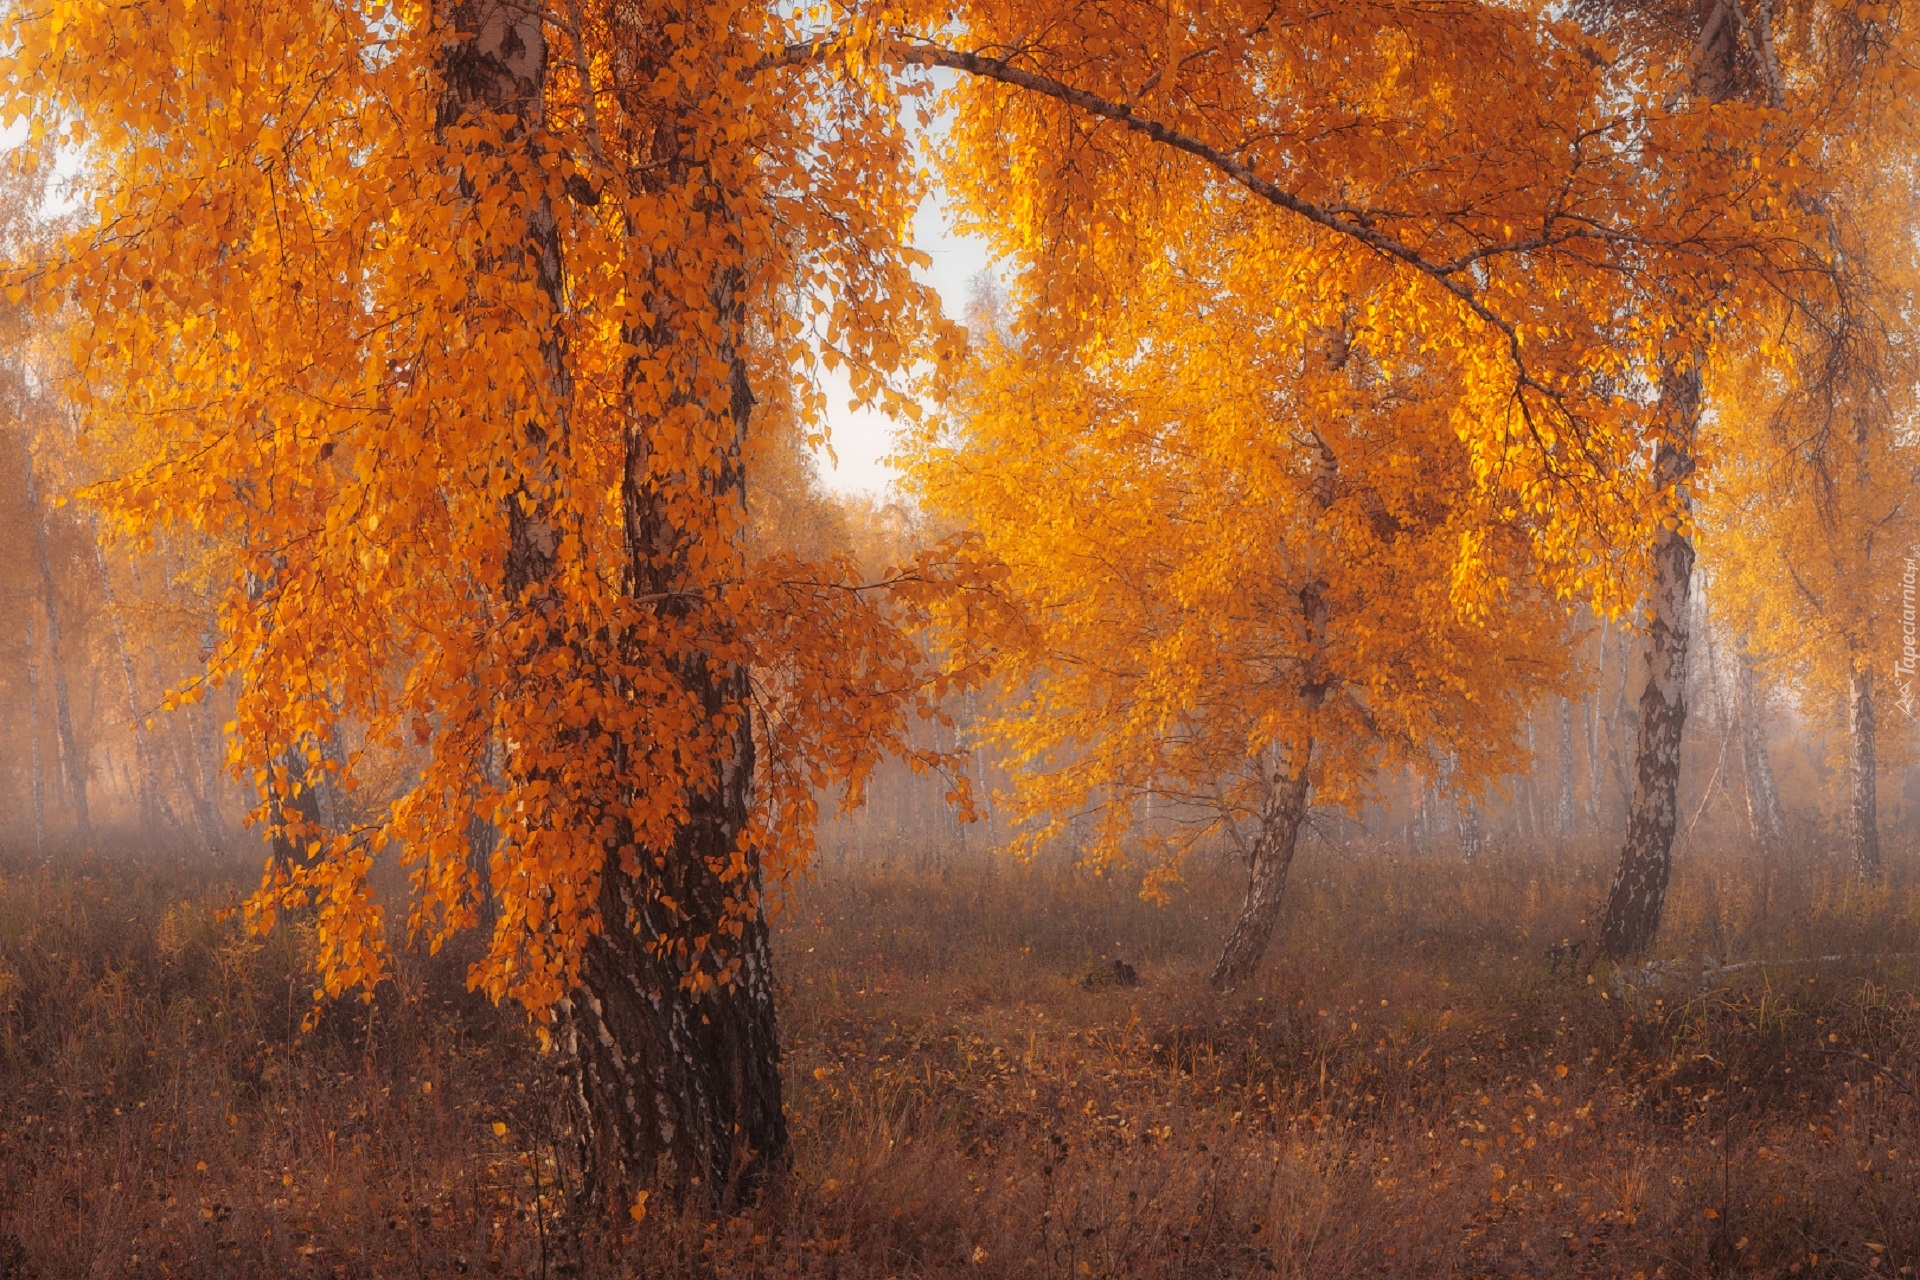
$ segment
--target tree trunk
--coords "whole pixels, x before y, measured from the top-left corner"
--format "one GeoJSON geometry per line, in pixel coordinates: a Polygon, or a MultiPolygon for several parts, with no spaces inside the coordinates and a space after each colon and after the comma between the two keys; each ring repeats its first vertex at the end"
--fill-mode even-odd
{"type": "MultiPolygon", "coordinates": [[[[1240,913],[1209,981],[1222,992],[1237,986],[1250,977],[1268,947],[1277,919],[1286,878],[1297,849],[1299,830],[1308,808],[1313,739],[1305,736],[1290,749],[1285,773],[1265,772],[1266,785],[1258,817],[1259,829],[1249,855],[1249,884],[1240,913]]],[[[1329,619],[1325,579],[1315,575],[1299,592],[1301,636],[1307,679],[1299,692],[1310,722],[1325,700],[1329,687],[1320,661],[1329,619]]],[[[1338,462],[1327,442],[1315,434],[1316,451],[1312,489],[1316,504],[1324,513],[1334,504],[1339,480],[1338,462]]],[[[1334,365],[1344,364],[1347,348],[1344,334],[1335,346],[1334,365]]]]}
{"type": "Polygon", "coordinates": [[[1298,758],[1289,762],[1289,772],[1269,784],[1258,816],[1259,830],[1248,855],[1249,881],[1242,908],[1209,981],[1221,992],[1239,986],[1252,975],[1265,952],[1276,926],[1285,883],[1297,849],[1299,830],[1308,805],[1311,746],[1309,741],[1297,753],[1298,758]]]}
{"type": "Polygon", "coordinates": [[[1864,877],[1877,878],[1883,869],[1877,827],[1875,727],[1871,672],[1856,668],[1851,677],[1848,694],[1848,722],[1849,834],[1855,866],[1864,877]]]}
{"type": "Polygon", "coordinates": [[[1575,801],[1574,770],[1574,742],[1572,704],[1569,698],[1561,697],[1560,702],[1560,748],[1559,791],[1555,816],[1556,834],[1562,840],[1570,839],[1573,829],[1575,801]]]}
{"type": "Polygon", "coordinates": [[[1482,849],[1482,826],[1479,808],[1471,796],[1461,796],[1458,807],[1458,829],[1461,852],[1464,861],[1471,862],[1482,849]]]}
{"type": "Polygon", "coordinates": [[[1520,802],[1519,809],[1524,821],[1524,838],[1529,843],[1535,843],[1543,833],[1539,809],[1537,776],[1538,772],[1537,741],[1533,712],[1529,710],[1525,721],[1528,770],[1521,778],[1517,791],[1520,802]]]}
{"type": "Polygon", "coordinates": [[[46,614],[50,670],[54,692],[56,726],[79,839],[84,848],[95,843],[88,805],[87,766],[79,748],[72,721],[68,688],[61,656],[61,634],[59,596],[51,559],[45,513],[38,496],[36,482],[29,461],[26,480],[36,560],[42,587],[42,603],[46,614]]]}
{"type": "MultiPolygon", "coordinates": [[[[729,725],[728,756],[709,788],[693,790],[671,847],[640,851],[631,865],[616,850],[631,843],[631,829],[610,841],[599,881],[600,930],[584,945],[578,986],[559,1005],[561,1040],[572,1066],[587,1198],[617,1217],[641,1189],[657,1187],[722,1209],[754,1194],[785,1166],[789,1142],[782,1105],[771,959],[757,851],[742,839],[749,822],[754,755],[747,670],[737,664],[684,655],[673,661],[674,674],[715,725],[729,725]],[[722,946],[734,977],[701,971],[722,946]],[[686,944],[708,939],[705,956],[686,944]]],[[[443,69],[447,88],[438,113],[442,130],[482,113],[513,115],[502,145],[524,147],[538,169],[548,47],[538,12],[495,0],[465,0],[452,6],[443,69]]],[[[685,618],[699,603],[685,588],[692,534],[651,475],[652,423],[637,415],[628,431],[622,489],[628,593],[666,616],[685,618]]],[[[742,346],[744,273],[737,267],[719,271],[711,298],[723,334],[718,362],[730,371],[721,404],[698,406],[723,424],[723,461],[673,478],[703,486],[705,498],[744,511],[745,477],[741,461],[752,403],[742,346]]],[[[547,507],[508,500],[509,544],[502,587],[509,606],[532,615],[550,607],[544,595],[555,573],[558,542],[547,507]]],[[[530,201],[518,260],[490,264],[505,271],[529,268],[557,318],[565,315],[565,267],[554,212],[543,197],[530,201]]],[[[541,344],[555,417],[526,429],[537,452],[548,458],[566,448],[566,412],[572,389],[562,330],[557,322],[541,344]]],[[[706,339],[662,290],[647,328],[630,331],[636,346],[668,357],[706,339]]],[[[677,153],[686,140],[671,126],[658,130],[648,178],[664,190],[684,190],[711,181],[696,162],[677,153]]],[[[660,43],[658,64],[639,79],[616,76],[637,91],[651,85],[672,54],[663,31],[633,33],[636,46],[660,43]]],[[[713,192],[703,212],[720,228],[732,222],[724,200],[713,192]]],[[[671,270],[675,246],[654,252],[653,270],[671,270]]],[[[635,360],[627,374],[636,392],[651,373],[635,360]]]]}
{"type": "MultiPolygon", "coordinates": [[[[576,1066],[583,1134],[594,1199],[614,1211],[639,1187],[661,1186],[676,1198],[697,1197],[721,1211],[753,1196],[784,1172],[789,1157],[769,935],[761,903],[762,875],[757,848],[743,839],[749,820],[755,754],[747,670],[735,663],[688,655],[672,661],[679,682],[698,698],[710,724],[730,726],[727,758],[709,788],[692,793],[674,846],[642,855],[641,879],[610,855],[602,874],[602,933],[589,942],[578,991],[566,1006],[569,1051],[576,1066]],[[671,942],[700,937],[727,939],[730,927],[740,930],[724,947],[737,977],[703,985],[696,981],[702,958],[671,942]],[[742,873],[720,876],[734,859],[744,859],[742,873]]],[[[660,598],[658,613],[685,618],[701,603],[682,587],[692,538],[650,473],[650,443],[644,423],[633,428],[622,486],[631,592],[639,598],[660,598]]],[[[699,468],[712,499],[744,504],[742,455],[752,402],[738,336],[743,319],[738,271],[722,271],[713,299],[731,338],[721,353],[731,366],[729,403],[702,408],[727,422],[730,434],[720,465],[699,468]]],[[[673,338],[658,327],[640,340],[658,351],[673,338]]]]}
{"type": "Polygon", "coordinates": [[[1588,775],[1588,791],[1585,808],[1588,828],[1596,832],[1600,827],[1601,763],[1600,738],[1602,717],[1600,711],[1599,702],[1604,684],[1607,628],[1603,622],[1599,633],[1598,648],[1599,652],[1598,671],[1593,692],[1586,700],[1584,706],[1588,775]]]}
{"type": "MultiPolygon", "coordinates": [[[[676,683],[701,711],[717,752],[710,777],[685,783],[683,816],[669,845],[639,848],[629,860],[616,850],[636,842],[630,827],[609,849],[601,870],[601,932],[587,943],[579,986],[560,1011],[576,1077],[589,1198],[617,1216],[637,1188],[652,1187],[723,1213],[783,1176],[791,1155],[783,1105],[773,972],[759,847],[749,834],[756,755],[751,685],[745,664],[688,640],[664,659],[676,683]]],[[[641,182],[691,204],[688,213],[707,229],[703,245],[658,243],[647,258],[647,317],[625,329],[636,355],[626,370],[630,404],[621,487],[627,595],[670,633],[694,637],[709,599],[702,576],[725,551],[708,542],[720,529],[746,527],[744,454],[753,406],[746,345],[747,249],[711,155],[695,153],[692,136],[667,126],[651,133],[641,182]],[[698,419],[702,445],[687,459],[682,442],[655,436],[684,430],[698,419]],[[656,471],[657,450],[673,460],[656,471]]],[[[633,31],[613,80],[641,98],[628,109],[635,119],[679,108],[646,96],[678,58],[680,39],[662,28],[633,31]]],[[[638,648],[656,643],[637,631],[626,641],[638,648]]],[[[636,242],[650,241],[653,233],[633,228],[636,242]]]]}
{"type": "Polygon", "coordinates": [[[126,709],[133,738],[137,786],[137,802],[140,825],[145,835],[157,835],[164,826],[179,826],[171,812],[163,803],[145,722],[139,703],[136,674],[103,551],[96,535],[93,539],[96,568],[100,579],[106,613],[109,619],[125,688],[126,709]]]}
{"type": "Polygon", "coordinates": [[[285,775],[284,782],[270,775],[267,782],[268,819],[271,855],[275,865],[286,871],[307,863],[307,844],[320,839],[324,826],[318,802],[318,792],[312,784],[303,748],[296,742],[284,752],[278,765],[285,775]]]}
{"type": "MultiPolygon", "coordinates": [[[[754,746],[744,724],[734,743],[738,755],[715,792],[696,797],[675,846],[654,860],[654,876],[643,884],[611,862],[603,875],[600,909],[606,927],[586,945],[579,988],[565,1007],[568,1051],[576,1069],[581,1135],[593,1198],[615,1212],[642,1187],[662,1187],[678,1199],[692,1196],[721,1211],[750,1198],[783,1170],[788,1156],[769,930],[761,910],[747,912],[742,935],[727,945],[740,966],[733,981],[692,991],[684,950],[667,944],[693,934],[720,937],[729,919],[740,920],[736,889],[713,872],[733,858],[747,815],[754,746]]],[[[709,706],[721,715],[726,701],[746,694],[743,671],[711,680],[709,706]]],[[[749,867],[748,882],[758,890],[757,858],[749,867]]]]}
{"type": "Polygon", "coordinates": [[[1639,721],[1629,696],[1631,662],[1628,656],[1627,636],[1624,631],[1618,638],[1618,680],[1610,733],[1609,756],[1618,795],[1629,816],[1632,808],[1633,785],[1629,776],[1632,743],[1638,738],[1639,721]]]}
{"type": "Polygon", "coordinates": [[[30,613],[26,622],[26,676],[28,688],[28,723],[31,764],[31,796],[36,856],[45,857],[45,818],[43,768],[37,724],[38,712],[37,704],[38,694],[37,665],[35,658],[35,631],[30,613]]]}
{"type": "MultiPolygon", "coordinates": [[[[1694,551],[1689,539],[1679,530],[1663,529],[1656,538],[1653,553],[1654,579],[1647,603],[1646,685],[1641,698],[1634,784],[1626,839],[1601,930],[1600,949],[1609,959],[1620,960],[1644,950],[1657,933],[1671,870],[1671,850],[1678,819],[1678,789],[1682,735],[1685,726],[1689,600],[1694,551]]],[[[1688,440],[1699,412],[1700,380],[1696,372],[1668,376],[1662,396],[1688,440]]],[[[1661,443],[1655,471],[1663,482],[1679,484],[1691,468],[1692,459],[1669,443],[1661,443]]]]}
{"type": "Polygon", "coordinates": [[[1761,720],[1757,674],[1743,642],[1738,655],[1736,705],[1740,723],[1747,814],[1751,832],[1764,857],[1770,861],[1778,852],[1784,837],[1784,824],[1768,750],[1765,730],[1761,720]]]}
{"type": "Polygon", "coordinates": [[[187,793],[195,828],[205,848],[216,849],[221,845],[223,832],[215,798],[201,753],[198,737],[192,722],[192,706],[178,707],[179,718],[169,737],[169,745],[181,786],[187,793]],[[185,760],[181,758],[179,744],[183,739],[186,745],[185,760]]]}

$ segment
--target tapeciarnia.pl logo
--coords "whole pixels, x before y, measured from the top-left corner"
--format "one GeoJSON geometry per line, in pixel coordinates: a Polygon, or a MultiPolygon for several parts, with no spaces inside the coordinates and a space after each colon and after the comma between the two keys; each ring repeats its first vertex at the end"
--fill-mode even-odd
{"type": "Polygon", "coordinates": [[[1897,704],[1910,719],[1916,719],[1915,671],[1920,670],[1920,643],[1917,639],[1916,606],[1916,591],[1917,581],[1916,558],[1920,558],[1920,545],[1909,547],[1909,554],[1904,560],[1904,571],[1902,577],[1902,605],[1900,613],[1902,640],[1901,654],[1895,669],[1895,683],[1898,691],[1897,704]]]}

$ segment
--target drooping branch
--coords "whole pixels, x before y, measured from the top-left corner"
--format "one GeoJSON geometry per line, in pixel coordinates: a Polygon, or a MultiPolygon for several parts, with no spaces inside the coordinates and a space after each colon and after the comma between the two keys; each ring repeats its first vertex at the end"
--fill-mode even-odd
{"type": "MultiPolygon", "coordinates": [[[[1465,277],[1471,267],[1494,257],[1532,252],[1600,234],[1592,228],[1573,226],[1559,232],[1515,238],[1480,247],[1452,259],[1436,260],[1367,222],[1365,216],[1315,203],[1287,190],[1229,152],[1135,110],[1133,106],[1078,88],[1054,77],[1013,65],[1009,57],[955,49],[918,39],[904,38],[880,42],[872,52],[876,60],[921,67],[942,67],[1017,87],[1115,122],[1158,143],[1196,157],[1258,198],[1361,244],[1432,278],[1482,320],[1505,334],[1525,385],[1547,390],[1526,376],[1515,325],[1487,305],[1465,277]]],[[[845,45],[840,38],[827,38],[790,46],[756,64],[755,71],[809,64],[845,45]]]]}

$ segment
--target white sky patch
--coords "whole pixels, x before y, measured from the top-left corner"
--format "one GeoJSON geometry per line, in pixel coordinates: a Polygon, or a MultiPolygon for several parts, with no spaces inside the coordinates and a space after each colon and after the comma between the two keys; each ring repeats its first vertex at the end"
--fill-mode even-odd
{"type": "MultiPolygon", "coordinates": [[[[899,422],[879,409],[852,410],[849,380],[844,366],[824,379],[828,403],[827,422],[832,451],[817,449],[822,481],[832,491],[848,495],[864,493],[878,498],[893,486],[896,476],[882,461],[893,449],[899,422]]],[[[933,258],[929,267],[914,274],[939,292],[945,314],[955,322],[963,319],[973,280],[993,265],[985,242],[975,237],[958,235],[951,231],[943,204],[937,192],[918,209],[913,226],[913,245],[933,258]]]]}

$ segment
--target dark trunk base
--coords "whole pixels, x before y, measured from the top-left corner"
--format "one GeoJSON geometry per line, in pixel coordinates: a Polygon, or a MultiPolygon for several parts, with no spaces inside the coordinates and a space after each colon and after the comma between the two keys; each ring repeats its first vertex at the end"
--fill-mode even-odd
{"type": "MultiPolygon", "coordinates": [[[[638,903],[633,881],[618,876],[606,895],[608,928],[585,948],[580,986],[563,1010],[565,1042],[574,1068],[586,1195],[600,1208],[621,1220],[642,1190],[658,1192],[674,1203],[696,1202],[723,1212],[756,1197],[786,1166],[790,1147],[783,1107],[771,957],[766,923],[757,915],[733,953],[741,961],[735,981],[694,992],[685,981],[687,969],[672,955],[654,951],[638,933],[617,926],[633,907],[644,931],[661,908],[638,903]]],[[[685,937],[683,923],[670,936],[685,937]]]]}

